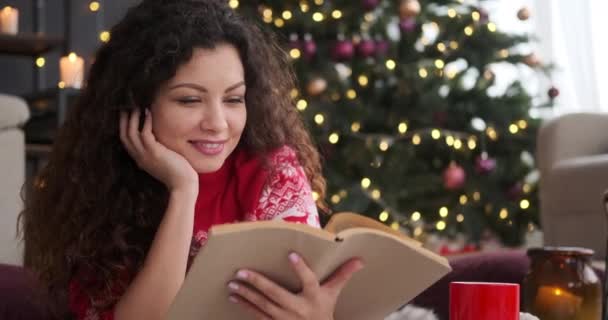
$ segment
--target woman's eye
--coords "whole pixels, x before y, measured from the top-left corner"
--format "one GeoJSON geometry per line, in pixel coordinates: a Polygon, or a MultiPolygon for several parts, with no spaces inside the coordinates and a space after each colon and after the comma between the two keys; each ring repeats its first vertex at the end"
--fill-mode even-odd
{"type": "Polygon", "coordinates": [[[231,98],[226,100],[228,101],[226,102],[233,104],[241,104],[245,102],[244,98],[231,98]]]}
{"type": "Polygon", "coordinates": [[[176,100],[181,104],[188,104],[200,102],[200,99],[194,98],[184,98],[176,100]]]}

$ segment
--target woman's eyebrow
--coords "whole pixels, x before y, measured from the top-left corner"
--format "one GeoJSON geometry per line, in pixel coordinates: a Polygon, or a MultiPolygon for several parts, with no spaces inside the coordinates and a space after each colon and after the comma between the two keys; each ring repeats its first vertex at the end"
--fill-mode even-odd
{"type": "MultiPolygon", "coordinates": [[[[208,90],[203,86],[193,83],[180,83],[169,87],[169,90],[171,90],[182,87],[190,88],[203,92],[208,92],[208,90]]],[[[233,85],[232,85],[225,90],[225,93],[232,91],[240,87],[245,85],[245,81],[241,81],[237,83],[233,85]]]]}

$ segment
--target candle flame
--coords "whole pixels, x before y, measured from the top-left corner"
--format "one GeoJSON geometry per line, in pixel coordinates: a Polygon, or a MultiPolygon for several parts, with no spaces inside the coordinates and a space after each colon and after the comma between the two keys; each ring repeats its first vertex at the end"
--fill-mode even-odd
{"type": "Polygon", "coordinates": [[[554,293],[556,296],[561,296],[562,294],[562,293],[561,289],[556,289],[555,288],[554,293]]]}
{"type": "Polygon", "coordinates": [[[77,55],[73,52],[69,54],[68,57],[69,61],[71,62],[75,62],[77,58],[77,55]]]}
{"type": "Polygon", "coordinates": [[[10,6],[7,6],[3,8],[1,12],[2,16],[8,16],[12,15],[12,14],[17,12],[17,10],[10,6]]]}

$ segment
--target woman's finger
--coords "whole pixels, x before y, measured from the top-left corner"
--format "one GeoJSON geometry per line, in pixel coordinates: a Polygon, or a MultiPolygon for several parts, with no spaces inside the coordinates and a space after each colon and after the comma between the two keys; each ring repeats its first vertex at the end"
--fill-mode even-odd
{"type": "Polygon", "coordinates": [[[358,271],[364,267],[363,262],[359,259],[355,258],[348,261],[342,265],[324,282],[322,287],[331,290],[333,294],[338,295],[354,274],[358,271]]]}
{"type": "Polygon", "coordinates": [[[240,298],[245,300],[250,303],[257,309],[264,314],[269,316],[274,319],[280,319],[284,316],[280,306],[279,306],[263,294],[250,288],[243,283],[239,283],[235,281],[231,281],[228,285],[229,289],[233,295],[238,295],[240,298]]]}
{"type": "Polygon", "coordinates": [[[308,266],[302,258],[296,253],[292,251],[288,257],[290,261],[291,266],[298,276],[301,282],[302,286],[302,290],[305,294],[309,293],[313,293],[320,288],[320,284],[318,279],[316,275],[308,266]]]}
{"type": "Polygon", "coordinates": [[[152,117],[150,111],[146,108],[144,120],[144,124],[141,133],[141,139],[143,147],[149,152],[153,152],[156,147],[156,139],[152,132],[152,117]]]}
{"type": "Polygon", "coordinates": [[[247,283],[267,297],[276,304],[285,309],[287,309],[297,304],[297,297],[287,290],[260,274],[249,270],[240,270],[237,274],[237,279],[243,282],[247,283]]]}
{"type": "Polygon", "coordinates": [[[252,304],[246,300],[238,296],[234,295],[230,295],[229,298],[230,301],[236,304],[242,305],[247,311],[254,315],[256,320],[272,320],[272,318],[268,315],[259,310],[259,309],[252,304]]]}
{"type": "Polygon", "coordinates": [[[142,155],[144,153],[144,149],[141,140],[139,128],[139,124],[140,112],[137,107],[130,115],[128,126],[128,138],[131,145],[134,150],[138,155],[142,155]]]}

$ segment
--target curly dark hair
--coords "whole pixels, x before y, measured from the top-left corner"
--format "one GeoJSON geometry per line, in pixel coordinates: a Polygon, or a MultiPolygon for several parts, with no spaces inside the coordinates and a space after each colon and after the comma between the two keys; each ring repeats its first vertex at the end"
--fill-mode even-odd
{"type": "MultiPolygon", "coordinates": [[[[84,89],[59,132],[47,165],[41,170],[25,200],[25,208],[20,216],[20,225],[25,245],[24,262],[26,267],[32,269],[53,296],[64,299],[69,279],[83,268],[98,279],[95,289],[105,296],[111,296],[110,283],[116,275],[141,266],[168,203],[168,192],[164,185],[139,168],[129,156],[119,139],[119,111],[131,111],[135,106],[149,106],[154,100],[160,86],[174,76],[178,68],[190,59],[195,48],[211,49],[222,43],[231,44],[238,50],[245,69],[247,122],[240,144],[261,155],[283,145],[289,145],[295,150],[314,191],[324,200],[325,182],[321,172],[320,157],[295,107],[290,92],[295,88],[295,80],[287,56],[273,36],[238,15],[221,0],[145,0],[129,10],[124,19],[111,29],[111,40],[98,50],[84,89]]],[[[319,200],[318,205],[324,210],[325,204],[319,200]]]]}

